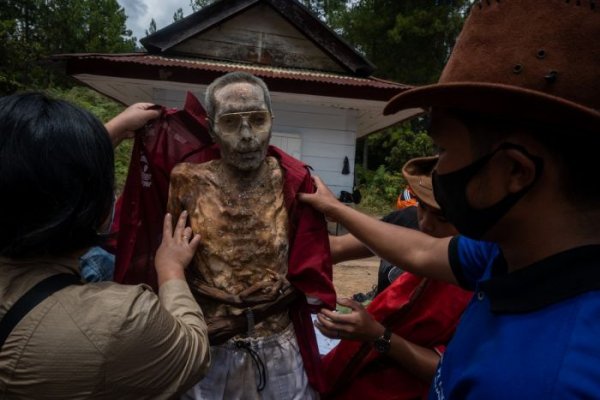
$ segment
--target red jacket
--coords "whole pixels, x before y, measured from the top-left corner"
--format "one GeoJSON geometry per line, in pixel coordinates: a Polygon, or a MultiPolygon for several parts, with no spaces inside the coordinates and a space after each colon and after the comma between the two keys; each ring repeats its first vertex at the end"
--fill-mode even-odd
{"type": "MultiPolygon", "coordinates": [[[[391,328],[392,332],[416,344],[443,352],[454,332],[462,313],[473,293],[465,291],[454,285],[419,277],[405,271],[400,277],[374,299],[366,309],[378,321],[391,328]]],[[[375,351],[371,343],[343,340],[323,359],[328,386],[326,399],[419,399],[426,396],[429,386],[408,373],[390,358],[375,351]]]]}
{"type": "MultiPolygon", "coordinates": [[[[170,172],[177,163],[184,162],[202,163],[220,157],[219,149],[211,140],[207,130],[204,110],[196,98],[189,93],[183,110],[165,109],[160,118],[136,135],[127,181],[118,205],[118,217],[115,221],[117,234],[115,281],[131,284],[146,283],[157,289],[157,283],[154,265],[154,255],[161,241],[162,225],[167,203],[170,172]]],[[[314,186],[307,166],[275,147],[270,146],[267,154],[277,158],[284,173],[284,198],[290,222],[290,247],[287,278],[295,287],[308,296],[319,299],[327,308],[335,307],[335,292],[332,282],[332,271],[326,222],[323,215],[304,203],[297,201],[296,194],[302,192],[314,192],[314,186]]],[[[314,389],[322,392],[324,385],[320,359],[310,314],[311,306],[301,297],[290,308],[290,313],[309,380],[314,389]]]]}

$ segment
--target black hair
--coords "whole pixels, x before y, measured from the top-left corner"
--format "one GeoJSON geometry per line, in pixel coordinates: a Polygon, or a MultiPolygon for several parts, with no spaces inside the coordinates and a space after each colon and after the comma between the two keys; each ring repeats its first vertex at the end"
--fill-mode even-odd
{"type": "Polygon", "coordinates": [[[569,198],[577,201],[580,206],[586,209],[596,210],[600,201],[600,186],[595,183],[598,178],[598,150],[600,146],[600,133],[579,130],[568,125],[549,125],[520,119],[504,118],[455,110],[450,110],[452,114],[464,123],[468,130],[472,149],[474,153],[481,156],[490,152],[493,147],[517,130],[525,132],[542,145],[560,165],[560,187],[567,193],[569,198]]]}
{"type": "Polygon", "coordinates": [[[101,122],[90,113],[65,101],[52,99],[41,93],[27,93],[0,97],[0,255],[17,258],[45,255],[67,255],[100,243],[103,238],[97,232],[111,211],[114,192],[114,155],[112,145],[106,130],[101,122]]]}

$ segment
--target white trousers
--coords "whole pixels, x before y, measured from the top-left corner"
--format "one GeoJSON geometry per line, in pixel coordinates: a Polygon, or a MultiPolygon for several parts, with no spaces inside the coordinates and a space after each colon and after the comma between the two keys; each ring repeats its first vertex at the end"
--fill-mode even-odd
{"type": "Polygon", "coordinates": [[[310,388],[293,327],[291,323],[286,329],[279,333],[268,337],[239,340],[232,339],[221,345],[211,347],[211,366],[204,379],[183,395],[182,400],[302,400],[319,399],[318,393],[310,388]]]}

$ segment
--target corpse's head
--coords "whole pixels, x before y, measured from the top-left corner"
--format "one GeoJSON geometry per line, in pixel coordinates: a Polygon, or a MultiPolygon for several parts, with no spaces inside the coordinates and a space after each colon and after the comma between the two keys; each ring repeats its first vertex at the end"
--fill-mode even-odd
{"type": "Polygon", "coordinates": [[[214,81],[208,88],[206,94],[206,105],[211,137],[220,147],[222,159],[228,166],[240,171],[251,171],[256,170],[261,166],[265,159],[271,134],[272,122],[272,113],[270,95],[265,83],[252,75],[240,72],[234,72],[223,76],[214,81]]]}

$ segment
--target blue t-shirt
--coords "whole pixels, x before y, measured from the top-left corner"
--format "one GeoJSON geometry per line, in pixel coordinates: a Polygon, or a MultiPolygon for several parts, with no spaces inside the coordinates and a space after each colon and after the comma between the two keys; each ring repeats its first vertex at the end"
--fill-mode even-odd
{"type": "Polygon", "coordinates": [[[430,399],[557,399],[600,399],[600,246],[586,246],[573,249],[552,256],[509,274],[503,257],[497,246],[458,236],[451,241],[449,252],[450,262],[460,285],[476,292],[462,317],[461,322],[438,367],[430,392],[430,399]]]}

